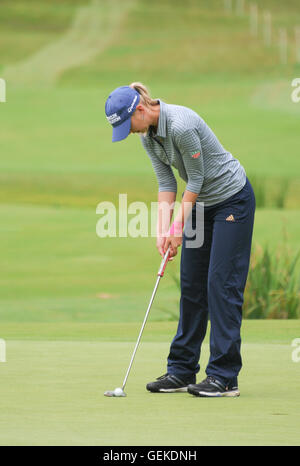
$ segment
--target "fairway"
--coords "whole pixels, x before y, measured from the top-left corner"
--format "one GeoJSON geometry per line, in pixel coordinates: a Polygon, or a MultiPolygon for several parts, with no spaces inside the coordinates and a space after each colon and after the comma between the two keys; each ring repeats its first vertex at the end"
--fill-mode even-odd
{"type": "MultiPolygon", "coordinates": [[[[161,259],[155,247],[155,238],[100,238],[96,236],[95,230],[98,217],[94,209],[83,209],[66,207],[2,204],[0,210],[2,221],[0,235],[3,267],[0,272],[2,290],[1,297],[0,322],[106,322],[141,322],[154,286],[161,259]]],[[[288,244],[294,252],[298,250],[300,230],[300,222],[294,210],[257,209],[253,242],[261,245],[268,244],[275,252],[284,239],[283,232],[288,231],[288,244]]],[[[176,320],[179,312],[179,291],[174,282],[173,276],[179,274],[180,252],[173,262],[169,262],[151,311],[151,316],[154,320],[161,321],[168,319],[176,320]]]]}
{"type": "MultiPolygon", "coordinates": [[[[169,343],[175,330],[175,323],[156,324],[150,322],[136,357],[126,388],[127,398],[108,398],[103,396],[104,391],[121,385],[129,362],[138,328],[138,324],[119,325],[99,324],[97,329],[77,327],[77,339],[72,338],[76,325],[58,325],[49,330],[45,324],[25,328],[19,327],[19,336],[24,332],[32,339],[11,339],[12,331],[16,326],[3,325],[3,336],[7,336],[7,362],[0,365],[1,382],[0,421],[0,445],[217,445],[299,445],[300,409],[299,387],[300,379],[299,363],[293,362],[291,341],[300,334],[300,321],[273,322],[245,321],[243,325],[243,335],[244,341],[242,353],[244,365],[239,378],[240,398],[202,399],[185,393],[165,394],[150,394],[145,389],[145,384],[165,372],[165,359],[168,353],[169,343]],[[57,339],[50,339],[51,331],[55,333],[57,339]]],[[[208,358],[207,336],[200,359],[202,367],[198,376],[199,380],[205,377],[204,371],[208,358]]]]}

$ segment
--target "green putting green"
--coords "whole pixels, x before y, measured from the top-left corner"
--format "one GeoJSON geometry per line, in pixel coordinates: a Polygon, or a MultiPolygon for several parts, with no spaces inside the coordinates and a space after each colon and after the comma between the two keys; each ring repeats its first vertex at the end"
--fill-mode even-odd
{"type": "MultiPolygon", "coordinates": [[[[165,372],[165,360],[168,353],[169,343],[175,330],[175,323],[148,323],[125,389],[127,398],[108,398],[103,395],[106,390],[114,389],[122,384],[130,359],[139,328],[139,324],[57,324],[50,327],[46,324],[28,324],[17,329],[15,325],[3,324],[2,334],[6,341],[7,362],[0,364],[1,388],[0,411],[0,445],[190,445],[299,445],[300,409],[299,388],[300,378],[300,362],[294,362],[292,341],[300,335],[300,321],[244,321],[242,355],[244,364],[239,378],[240,398],[199,399],[186,393],[164,394],[150,394],[145,389],[145,384],[165,372]],[[22,339],[24,335],[29,335],[31,339],[22,339]]],[[[200,360],[202,366],[197,381],[205,377],[205,368],[208,358],[208,338],[207,334],[200,360]]]]}

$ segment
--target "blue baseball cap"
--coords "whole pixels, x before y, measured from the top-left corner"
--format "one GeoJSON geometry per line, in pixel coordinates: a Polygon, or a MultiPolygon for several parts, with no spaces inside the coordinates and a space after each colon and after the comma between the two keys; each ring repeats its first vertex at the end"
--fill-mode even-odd
{"type": "Polygon", "coordinates": [[[137,106],[140,100],[140,94],[134,89],[129,86],[123,86],[115,89],[109,96],[106,101],[105,107],[105,111],[107,119],[112,126],[113,127],[112,142],[123,140],[129,135],[131,127],[131,117],[137,106]]]}

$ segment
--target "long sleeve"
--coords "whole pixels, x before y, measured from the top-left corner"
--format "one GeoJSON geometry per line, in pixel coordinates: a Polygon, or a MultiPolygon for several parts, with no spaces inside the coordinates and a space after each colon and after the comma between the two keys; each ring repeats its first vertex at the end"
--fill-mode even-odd
{"type": "Polygon", "coordinates": [[[177,193],[177,182],[172,170],[170,166],[165,164],[161,161],[155,156],[151,156],[151,162],[153,167],[157,178],[159,186],[159,192],[164,191],[169,191],[177,193]]]}
{"type": "Polygon", "coordinates": [[[200,139],[198,134],[195,129],[188,129],[178,135],[178,132],[175,136],[176,145],[181,154],[188,178],[186,190],[196,193],[200,193],[202,186],[204,178],[204,166],[202,150],[200,139]]]}
{"type": "Polygon", "coordinates": [[[177,193],[177,182],[173,172],[171,166],[166,164],[162,161],[144,145],[147,153],[150,159],[156,175],[159,187],[159,192],[164,191],[168,191],[177,193]]]}

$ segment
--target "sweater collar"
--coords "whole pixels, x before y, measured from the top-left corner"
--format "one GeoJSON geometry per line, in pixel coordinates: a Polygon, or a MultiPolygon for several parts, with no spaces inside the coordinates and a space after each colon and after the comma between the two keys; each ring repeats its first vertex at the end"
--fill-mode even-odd
{"type": "Polygon", "coordinates": [[[156,136],[165,138],[166,136],[166,122],[167,118],[166,105],[164,102],[159,99],[157,99],[160,105],[160,113],[158,123],[157,132],[155,133],[152,126],[149,129],[149,134],[152,136],[156,136]]]}

